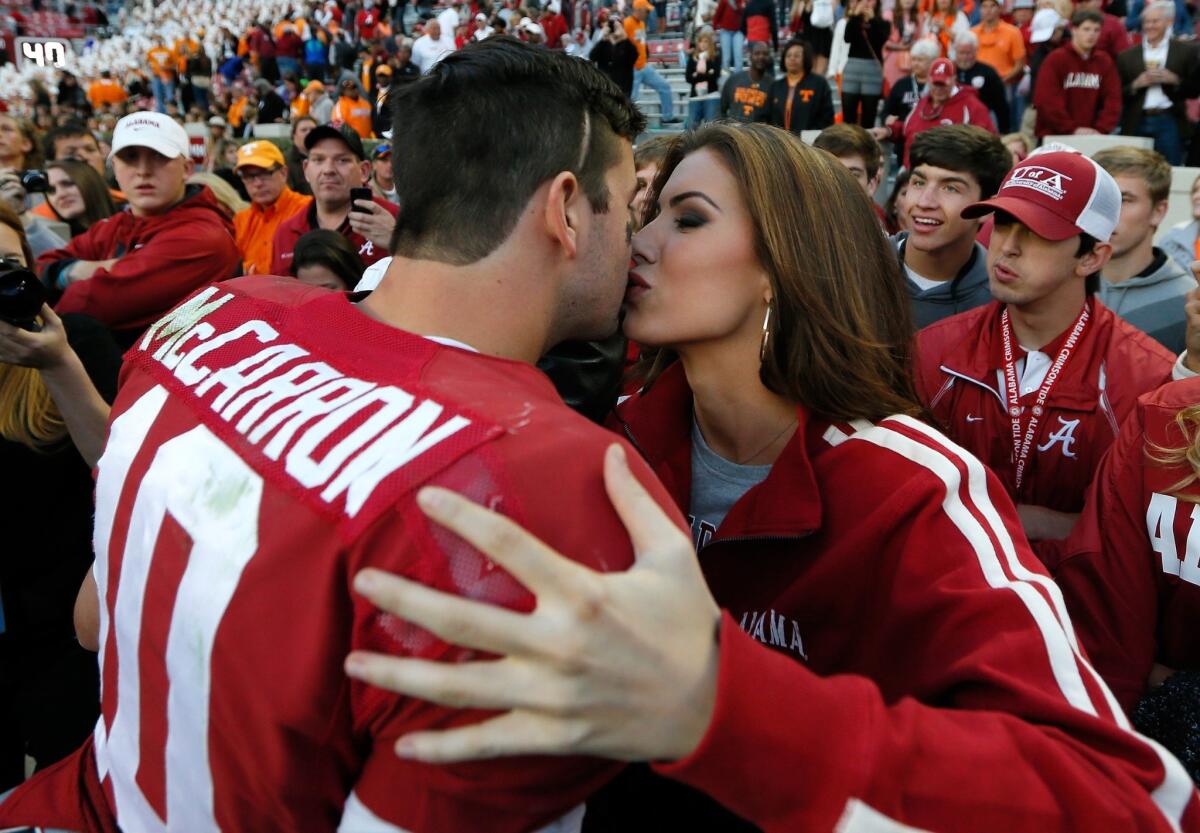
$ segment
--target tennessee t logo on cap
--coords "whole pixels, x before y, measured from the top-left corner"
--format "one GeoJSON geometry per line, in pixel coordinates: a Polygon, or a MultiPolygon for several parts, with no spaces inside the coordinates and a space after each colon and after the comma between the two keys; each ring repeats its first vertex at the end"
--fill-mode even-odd
{"type": "Polygon", "coordinates": [[[1051,241],[1065,240],[1080,234],[1086,234],[1101,242],[1109,241],[1120,215],[1121,203],[1120,190],[1112,176],[1089,158],[1062,145],[1050,145],[1032,153],[1021,165],[1009,172],[995,197],[969,206],[962,211],[963,218],[975,218],[997,211],[1010,215],[1037,235],[1051,241]]]}

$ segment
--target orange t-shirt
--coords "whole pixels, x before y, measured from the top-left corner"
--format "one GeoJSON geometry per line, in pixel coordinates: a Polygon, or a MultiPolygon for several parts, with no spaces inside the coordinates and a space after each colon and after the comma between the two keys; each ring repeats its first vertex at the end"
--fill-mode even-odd
{"type": "Polygon", "coordinates": [[[244,274],[260,274],[269,273],[273,255],[273,239],[279,225],[299,212],[307,209],[313,197],[302,195],[286,187],[274,204],[265,208],[255,204],[237,213],[233,219],[236,246],[241,256],[244,274]]]}
{"type": "Polygon", "coordinates": [[[977,60],[989,65],[999,73],[1002,79],[1007,78],[1026,54],[1024,41],[1019,28],[1000,20],[994,30],[987,31],[982,23],[974,27],[970,30],[977,36],[979,42],[977,60]]]}
{"type": "Polygon", "coordinates": [[[245,111],[249,100],[244,96],[231,104],[226,115],[229,126],[233,128],[239,128],[243,124],[245,111]]]}
{"type": "Polygon", "coordinates": [[[623,25],[628,38],[637,47],[638,57],[635,63],[635,69],[640,70],[645,68],[647,60],[646,33],[646,24],[631,15],[624,18],[623,25]]]}
{"type": "Polygon", "coordinates": [[[93,108],[98,108],[104,105],[117,104],[126,101],[128,96],[124,88],[116,81],[110,78],[99,78],[91,83],[87,91],[87,97],[93,108]]]}
{"type": "Polygon", "coordinates": [[[361,97],[356,100],[352,100],[346,96],[340,96],[336,104],[332,116],[332,122],[349,125],[363,139],[369,138],[373,135],[371,117],[372,110],[369,101],[361,97]]]}
{"type": "Polygon", "coordinates": [[[290,108],[291,118],[293,122],[297,119],[309,114],[311,108],[311,104],[305,96],[299,94],[291,101],[290,108]]]}
{"type": "Polygon", "coordinates": [[[170,81],[174,79],[174,73],[177,67],[178,57],[174,51],[164,46],[156,46],[147,51],[147,60],[152,70],[161,80],[170,81]]]}

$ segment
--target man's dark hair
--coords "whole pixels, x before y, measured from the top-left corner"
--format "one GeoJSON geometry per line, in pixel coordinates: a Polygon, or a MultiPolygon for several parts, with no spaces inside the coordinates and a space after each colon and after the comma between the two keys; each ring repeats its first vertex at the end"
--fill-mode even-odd
{"type": "Polygon", "coordinates": [[[1101,13],[1095,10],[1089,9],[1080,9],[1073,14],[1071,18],[1071,26],[1076,27],[1086,22],[1092,22],[1103,27],[1104,19],[1101,13]]]}
{"type": "Polygon", "coordinates": [[[96,141],[94,135],[87,129],[86,125],[76,121],[69,121],[62,125],[53,128],[46,133],[43,139],[43,155],[47,161],[57,160],[56,151],[57,140],[78,137],[89,137],[96,141]]]}
{"type": "Polygon", "coordinates": [[[863,160],[868,179],[874,179],[878,173],[882,162],[882,152],[878,143],[870,133],[858,124],[842,123],[830,126],[821,131],[813,142],[813,146],[827,152],[840,159],[856,156],[863,160]]]}
{"type": "Polygon", "coordinates": [[[914,138],[909,155],[911,169],[924,165],[972,175],[981,187],[981,199],[989,198],[997,192],[1004,177],[1012,166],[1012,156],[998,136],[974,125],[953,125],[933,128],[920,133],[914,138]]]}
{"type": "Polygon", "coordinates": [[[494,37],[462,48],[443,59],[426,76],[395,91],[392,146],[412,149],[411,153],[393,154],[395,185],[401,210],[390,247],[395,255],[464,265],[483,259],[508,238],[536,189],[564,170],[575,173],[594,212],[605,212],[611,206],[605,175],[619,158],[620,140],[632,141],[645,127],[645,119],[609,78],[592,63],[525,45],[511,37],[494,37]]]}
{"type": "Polygon", "coordinates": [[[779,64],[781,68],[786,69],[786,65],[785,61],[788,51],[792,48],[797,46],[802,49],[802,63],[805,75],[807,75],[812,71],[813,61],[813,49],[807,40],[799,38],[791,38],[780,51],[780,55],[779,64]]]}

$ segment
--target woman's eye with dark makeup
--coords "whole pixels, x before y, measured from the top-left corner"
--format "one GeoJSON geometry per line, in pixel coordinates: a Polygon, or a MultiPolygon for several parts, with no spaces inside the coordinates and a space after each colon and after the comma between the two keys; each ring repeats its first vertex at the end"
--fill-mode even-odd
{"type": "Polygon", "coordinates": [[[678,216],[675,221],[677,226],[681,229],[686,229],[697,228],[705,224],[706,221],[704,217],[694,213],[687,212],[678,216]]]}

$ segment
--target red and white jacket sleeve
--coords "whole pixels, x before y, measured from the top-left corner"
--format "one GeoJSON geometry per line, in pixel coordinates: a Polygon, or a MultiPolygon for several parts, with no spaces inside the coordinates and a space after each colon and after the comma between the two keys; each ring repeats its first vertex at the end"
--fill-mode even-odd
{"type": "Polygon", "coordinates": [[[857,568],[879,575],[847,582],[877,581],[878,601],[847,619],[846,627],[857,627],[871,664],[857,673],[825,677],[751,639],[727,616],[722,624],[717,702],[707,733],[690,757],[655,769],[702,790],[767,831],[915,831],[1005,833],[1016,831],[1159,831],[1200,829],[1200,804],[1187,773],[1169,754],[1129,730],[1124,714],[1078,648],[1058,590],[1028,549],[1013,506],[994,477],[980,462],[928,428],[901,417],[854,435],[918,462],[888,505],[846,508],[882,531],[857,568]],[[909,695],[887,697],[883,689],[898,678],[909,695]]]}

